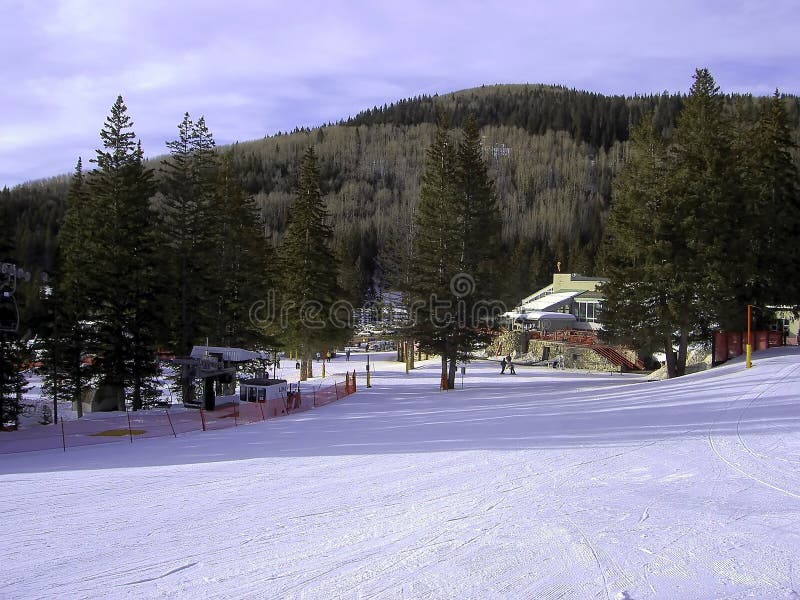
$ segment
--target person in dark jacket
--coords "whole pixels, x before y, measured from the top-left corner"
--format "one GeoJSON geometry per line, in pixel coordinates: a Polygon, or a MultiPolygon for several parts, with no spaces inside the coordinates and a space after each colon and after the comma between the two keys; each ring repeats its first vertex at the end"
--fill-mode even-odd
{"type": "Polygon", "coordinates": [[[506,359],[504,356],[501,361],[501,373],[502,375],[505,371],[507,364],[506,359]]]}

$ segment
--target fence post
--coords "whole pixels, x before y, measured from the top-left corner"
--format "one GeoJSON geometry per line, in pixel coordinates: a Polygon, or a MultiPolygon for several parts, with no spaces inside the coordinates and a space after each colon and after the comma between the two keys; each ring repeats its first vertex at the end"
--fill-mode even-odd
{"type": "Polygon", "coordinates": [[[199,408],[200,412],[202,428],[202,431],[206,431],[206,426],[204,412],[205,412],[203,408],[199,408]]]}
{"type": "Polygon", "coordinates": [[[64,431],[64,422],[63,417],[61,421],[62,437],[62,441],[64,452],[66,452],[65,432],[64,431]]]}
{"type": "Polygon", "coordinates": [[[266,418],[264,412],[264,404],[269,401],[265,398],[265,402],[263,404],[262,402],[258,402],[258,405],[261,412],[262,420],[266,420],[266,418]]]}
{"type": "Polygon", "coordinates": [[[340,399],[339,394],[338,385],[334,380],[334,388],[337,402],[340,399]]]}
{"type": "Polygon", "coordinates": [[[235,426],[238,426],[238,402],[234,402],[233,406],[233,410],[234,422],[235,426]]]}
{"type": "Polygon", "coordinates": [[[174,437],[177,437],[173,424],[172,424],[170,415],[168,409],[165,409],[166,414],[170,425],[173,432],[174,437]]]}
{"type": "Polygon", "coordinates": [[[130,442],[132,445],[133,441],[132,430],[130,420],[130,415],[128,411],[126,409],[126,414],[127,418],[129,431],[130,442]]]}

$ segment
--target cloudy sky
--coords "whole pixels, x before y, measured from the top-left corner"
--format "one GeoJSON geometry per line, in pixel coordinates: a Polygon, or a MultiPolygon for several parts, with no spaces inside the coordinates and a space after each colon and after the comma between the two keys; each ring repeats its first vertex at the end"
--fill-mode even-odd
{"type": "Polygon", "coordinates": [[[99,144],[99,132],[114,100],[121,93],[148,157],[165,153],[164,141],[173,139],[184,112],[205,118],[218,144],[254,139],[299,126],[312,126],[354,115],[360,110],[420,94],[442,93],[492,83],[548,83],[611,94],[686,92],[695,67],[708,66],[724,92],[800,93],[800,0],[574,0],[567,2],[548,0],[362,0],[63,0],[0,0],[0,186],[71,172],[79,155],[87,162],[99,144]]]}

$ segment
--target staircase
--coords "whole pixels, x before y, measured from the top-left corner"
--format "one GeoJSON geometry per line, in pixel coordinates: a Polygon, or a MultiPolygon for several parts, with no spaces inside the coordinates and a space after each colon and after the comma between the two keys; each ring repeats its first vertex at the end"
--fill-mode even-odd
{"type": "Polygon", "coordinates": [[[626,370],[644,370],[644,363],[639,360],[633,362],[624,355],[624,354],[612,347],[603,345],[591,345],[593,351],[603,357],[613,364],[621,367],[626,370]]]}

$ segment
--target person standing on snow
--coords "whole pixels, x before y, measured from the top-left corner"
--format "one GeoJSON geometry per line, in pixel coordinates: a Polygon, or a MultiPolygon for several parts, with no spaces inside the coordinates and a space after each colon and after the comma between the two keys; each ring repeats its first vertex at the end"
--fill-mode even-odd
{"type": "Polygon", "coordinates": [[[503,374],[505,371],[507,364],[506,359],[504,356],[501,361],[501,372],[499,373],[503,374]]]}

